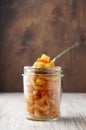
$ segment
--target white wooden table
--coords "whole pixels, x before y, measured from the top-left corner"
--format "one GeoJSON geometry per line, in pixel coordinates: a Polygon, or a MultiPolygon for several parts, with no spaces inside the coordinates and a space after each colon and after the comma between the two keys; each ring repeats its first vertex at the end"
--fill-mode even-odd
{"type": "Polygon", "coordinates": [[[0,130],[86,130],[86,93],[64,93],[62,97],[61,112],[61,118],[56,121],[34,121],[28,120],[25,118],[24,111],[24,100],[23,93],[0,93],[0,130]]]}

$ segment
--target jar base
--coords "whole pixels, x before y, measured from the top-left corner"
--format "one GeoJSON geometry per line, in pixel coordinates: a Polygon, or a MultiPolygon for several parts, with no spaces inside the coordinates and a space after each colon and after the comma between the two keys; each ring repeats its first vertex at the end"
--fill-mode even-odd
{"type": "Polygon", "coordinates": [[[27,120],[40,121],[54,121],[59,119],[60,118],[60,114],[57,116],[48,118],[40,119],[35,118],[31,117],[30,117],[27,115],[25,116],[27,120]]]}

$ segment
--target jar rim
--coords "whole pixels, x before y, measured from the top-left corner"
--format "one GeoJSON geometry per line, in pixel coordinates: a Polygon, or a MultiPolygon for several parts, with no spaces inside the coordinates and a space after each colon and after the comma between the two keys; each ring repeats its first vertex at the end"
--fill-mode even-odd
{"type": "Polygon", "coordinates": [[[62,72],[62,67],[61,66],[57,66],[50,68],[34,68],[31,66],[24,66],[24,71],[29,71],[27,70],[39,72],[41,71],[46,72],[52,72],[55,71],[53,72],[59,71],[57,72],[62,72]]]}

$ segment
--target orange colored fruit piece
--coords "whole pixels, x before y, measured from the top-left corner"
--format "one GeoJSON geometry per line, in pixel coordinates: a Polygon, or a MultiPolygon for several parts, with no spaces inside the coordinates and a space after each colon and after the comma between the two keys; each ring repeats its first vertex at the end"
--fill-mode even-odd
{"type": "Polygon", "coordinates": [[[49,63],[48,61],[40,58],[37,58],[36,62],[38,62],[49,63]]]}
{"type": "Polygon", "coordinates": [[[45,64],[45,68],[50,68],[55,66],[54,63],[55,62],[50,62],[45,64]]]}
{"type": "Polygon", "coordinates": [[[42,62],[35,62],[33,65],[34,68],[45,68],[45,64],[42,62]]]}
{"type": "Polygon", "coordinates": [[[40,58],[37,58],[36,62],[42,62],[44,61],[40,58]]]}
{"type": "Polygon", "coordinates": [[[42,54],[41,59],[45,62],[49,62],[50,61],[50,57],[45,54],[42,54]]]}

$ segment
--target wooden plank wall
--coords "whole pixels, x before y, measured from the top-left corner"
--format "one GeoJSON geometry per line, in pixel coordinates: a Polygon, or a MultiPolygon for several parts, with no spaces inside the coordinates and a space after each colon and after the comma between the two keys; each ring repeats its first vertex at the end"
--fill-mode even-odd
{"type": "Polygon", "coordinates": [[[46,53],[48,55],[52,58],[56,55],[63,51],[66,48],[72,45],[75,41],[79,41],[81,43],[80,47],[75,48],[69,52],[61,58],[56,62],[56,65],[62,66],[65,75],[62,81],[62,87],[64,92],[86,92],[86,0],[31,0],[0,0],[0,91],[3,92],[18,92],[23,91],[22,78],[21,74],[23,73],[23,66],[28,65],[32,65],[36,58],[40,56],[42,53],[46,53]]]}

